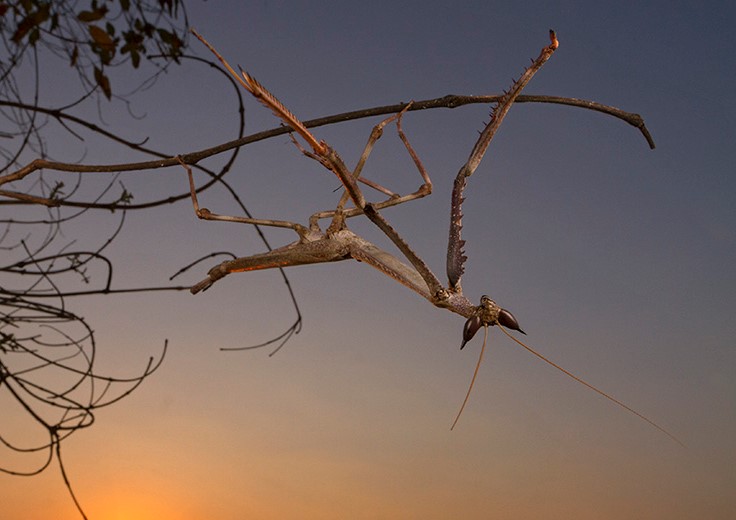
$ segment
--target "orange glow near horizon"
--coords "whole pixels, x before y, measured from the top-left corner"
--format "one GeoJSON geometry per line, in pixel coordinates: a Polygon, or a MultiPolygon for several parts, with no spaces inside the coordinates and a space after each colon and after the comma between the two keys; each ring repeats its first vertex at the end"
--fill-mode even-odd
{"type": "Polygon", "coordinates": [[[82,502],[85,512],[89,518],[103,520],[174,520],[187,518],[185,511],[187,507],[186,501],[177,493],[173,493],[161,486],[161,482],[150,481],[144,485],[140,482],[121,482],[120,488],[108,491],[102,490],[82,502]]]}

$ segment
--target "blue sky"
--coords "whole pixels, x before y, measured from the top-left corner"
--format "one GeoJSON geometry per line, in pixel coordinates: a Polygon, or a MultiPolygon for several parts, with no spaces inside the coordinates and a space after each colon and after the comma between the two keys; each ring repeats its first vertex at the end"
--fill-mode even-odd
{"type": "MultiPolygon", "coordinates": [[[[529,104],[514,106],[469,186],[464,210],[468,260],[462,287],[473,302],[485,293],[513,311],[538,351],[668,428],[689,446],[684,450],[653,428],[535,359],[494,329],[473,394],[456,431],[448,432],[476,362],[480,340],[459,351],[463,319],[433,307],[380,273],[354,262],[294,268],[288,272],[304,314],[304,330],[271,359],[266,351],[223,353],[217,348],[257,344],[285,328],[294,315],[277,272],[232,275],[197,297],[182,293],[73,301],[95,326],[103,366],[135,373],[168,337],[171,349],[163,369],[128,399],[98,415],[98,424],[67,441],[67,464],[79,495],[100,518],[123,518],[124,506],[153,486],[161,498],[138,509],[161,518],[284,518],[447,518],[450,514],[472,518],[731,518],[736,512],[732,491],[736,478],[736,325],[736,188],[734,138],[736,77],[728,34],[736,18],[730,3],[463,2],[340,3],[191,1],[189,20],[229,61],[249,71],[302,119],[377,105],[456,94],[499,93],[547,43],[547,30],[556,29],[561,46],[525,92],[591,99],[643,115],[658,147],[652,152],[636,130],[619,121],[579,109],[529,104]]],[[[232,90],[202,66],[184,62],[135,99],[139,121],[118,107],[102,107],[107,124],[173,154],[198,150],[234,138],[236,129],[232,90]]],[[[385,211],[386,217],[443,279],[451,183],[488,116],[488,106],[407,114],[403,127],[435,183],[433,196],[385,211]]],[[[187,202],[131,216],[113,250],[118,285],[164,284],[179,267],[204,254],[225,248],[246,256],[264,249],[248,226],[198,221],[187,202]]],[[[302,155],[283,137],[245,148],[228,177],[257,216],[299,221],[336,203],[336,178],[302,155]]],[[[0,476],[0,495],[16,519],[43,518],[51,510],[74,516],[59,476],[51,471],[36,480],[0,476]],[[41,489],[46,500],[29,514],[27,503],[41,489]]],[[[404,192],[415,189],[420,179],[390,127],[371,156],[365,175],[404,192]]],[[[187,189],[183,171],[172,169],[123,177],[138,202],[187,189]]],[[[315,130],[354,165],[376,119],[315,130]]],[[[94,162],[132,162],[141,158],[87,142],[72,149],[58,145],[60,159],[94,162]]],[[[65,233],[93,245],[115,222],[101,213],[65,233]]],[[[247,133],[277,126],[271,113],[246,98],[247,133]]],[[[221,214],[238,211],[222,191],[202,193],[199,203],[221,214]]],[[[390,248],[369,223],[354,220],[350,228],[390,248]]],[[[268,236],[278,246],[295,238],[278,229],[268,236]]],[[[200,280],[209,266],[187,273],[186,284],[200,280]]],[[[206,58],[206,50],[192,41],[191,50],[206,58]]],[[[55,84],[44,96],[64,97],[55,84]]]]}

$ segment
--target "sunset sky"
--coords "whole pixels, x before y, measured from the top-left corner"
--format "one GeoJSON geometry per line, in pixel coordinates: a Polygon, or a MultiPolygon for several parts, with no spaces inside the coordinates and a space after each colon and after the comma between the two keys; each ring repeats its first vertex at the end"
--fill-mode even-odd
{"type": "MultiPolygon", "coordinates": [[[[233,65],[242,65],[302,119],[449,94],[494,94],[508,88],[556,31],[561,46],[524,92],[590,99],[643,115],[658,147],[651,151],[637,130],[614,118],[575,108],[526,104],[514,106],[468,187],[464,212],[467,265],[462,288],[474,303],[485,293],[517,316],[529,346],[665,427],[687,446],[683,448],[655,428],[538,360],[494,328],[471,398],[454,432],[449,428],[468,387],[482,342],[481,334],[460,352],[464,318],[437,308],[374,269],[352,261],[292,268],[288,273],[304,318],[303,330],[271,358],[268,349],[240,352],[219,349],[258,344],[282,332],[295,319],[288,293],[277,271],[233,274],[197,296],[179,292],[68,299],[68,306],[88,319],[97,336],[100,371],[133,377],[170,342],[164,365],[128,398],[97,413],[95,425],[72,436],[62,445],[66,469],[87,515],[94,520],[493,518],[504,519],[736,519],[736,76],[732,38],[736,9],[732,2],[297,2],[189,0],[188,19],[233,65]]],[[[204,64],[186,60],[136,97],[130,113],[121,105],[101,106],[106,127],[174,156],[233,140],[238,129],[234,89],[204,64]]],[[[164,286],[179,268],[210,252],[228,250],[244,256],[265,250],[249,225],[198,221],[188,201],[131,215],[108,253],[116,262],[114,287],[164,286]]],[[[383,213],[444,282],[451,183],[488,118],[488,105],[407,113],[402,126],[434,182],[433,195],[383,213]]],[[[253,215],[304,223],[314,211],[334,208],[338,180],[281,137],[243,148],[228,178],[253,215]]],[[[36,478],[0,476],[1,520],[80,519],[55,464],[36,478]]],[[[386,129],[363,174],[403,193],[416,189],[421,180],[391,126],[386,129]]],[[[48,144],[56,159],[94,164],[131,162],[147,158],[94,140],[80,144],[59,128],[48,144]]],[[[121,176],[137,203],[188,190],[181,167],[121,176]]],[[[376,118],[315,129],[352,166],[359,156],[376,118]]],[[[64,228],[65,238],[94,248],[116,227],[118,215],[100,211],[64,228]]],[[[245,98],[247,134],[278,126],[278,120],[251,98],[245,98]]],[[[40,98],[51,107],[73,97],[75,79],[45,83],[40,98]]],[[[0,430],[22,436],[22,413],[0,394],[0,430]]],[[[200,205],[225,215],[238,210],[220,187],[201,193],[200,205]]],[[[369,221],[350,220],[350,229],[395,252],[369,221]]],[[[219,258],[186,272],[177,283],[196,284],[219,258]]],[[[272,246],[295,240],[293,232],[268,230],[272,246]]],[[[32,468],[39,460],[15,457],[16,468],[32,468]]],[[[189,52],[210,58],[203,46],[191,39],[189,52]]],[[[216,156],[206,164],[217,168],[226,158],[216,156]]],[[[78,115],[97,118],[93,105],[78,115]]]]}

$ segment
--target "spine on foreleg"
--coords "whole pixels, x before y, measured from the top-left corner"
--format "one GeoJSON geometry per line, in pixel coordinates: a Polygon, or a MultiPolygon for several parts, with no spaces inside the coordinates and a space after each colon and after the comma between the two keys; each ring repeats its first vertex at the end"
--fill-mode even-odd
{"type": "Polygon", "coordinates": [[[464,272],[464,264],[467,259],[463,249],[465,242],[461,237],[462,225],[462,204],[464,199],[463,192],[466,185],[466,176],[459,174],[454,183],[451,200],[451,213],[449,237],[447,256],[447,274],[450,288],[454,291],[459,291],[460,280],[464,272]]]}

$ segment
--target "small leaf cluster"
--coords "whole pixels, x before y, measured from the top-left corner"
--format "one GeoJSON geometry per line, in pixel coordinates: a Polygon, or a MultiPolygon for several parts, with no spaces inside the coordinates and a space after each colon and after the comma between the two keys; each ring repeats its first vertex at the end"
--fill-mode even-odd
{"type": "Polygon", "coordinates": [[[110,79],[105,69],[128,62],[135,68],[139,67],[143,58],[155,55],[165,60],[178,62],[185,47],[186,23],[183,0],[91,0],[87,3],[71,0],[28,0],[0,1],[0,32],[7,45],[15,47],[11,53],[18,59],[28,47],[45,46],[57,54],[65,55],[70,65],[79,71],[110,100],[113,92],[110,79]],[[179,18],[183,18],[185,22],[179,23],[179,18]]]}

